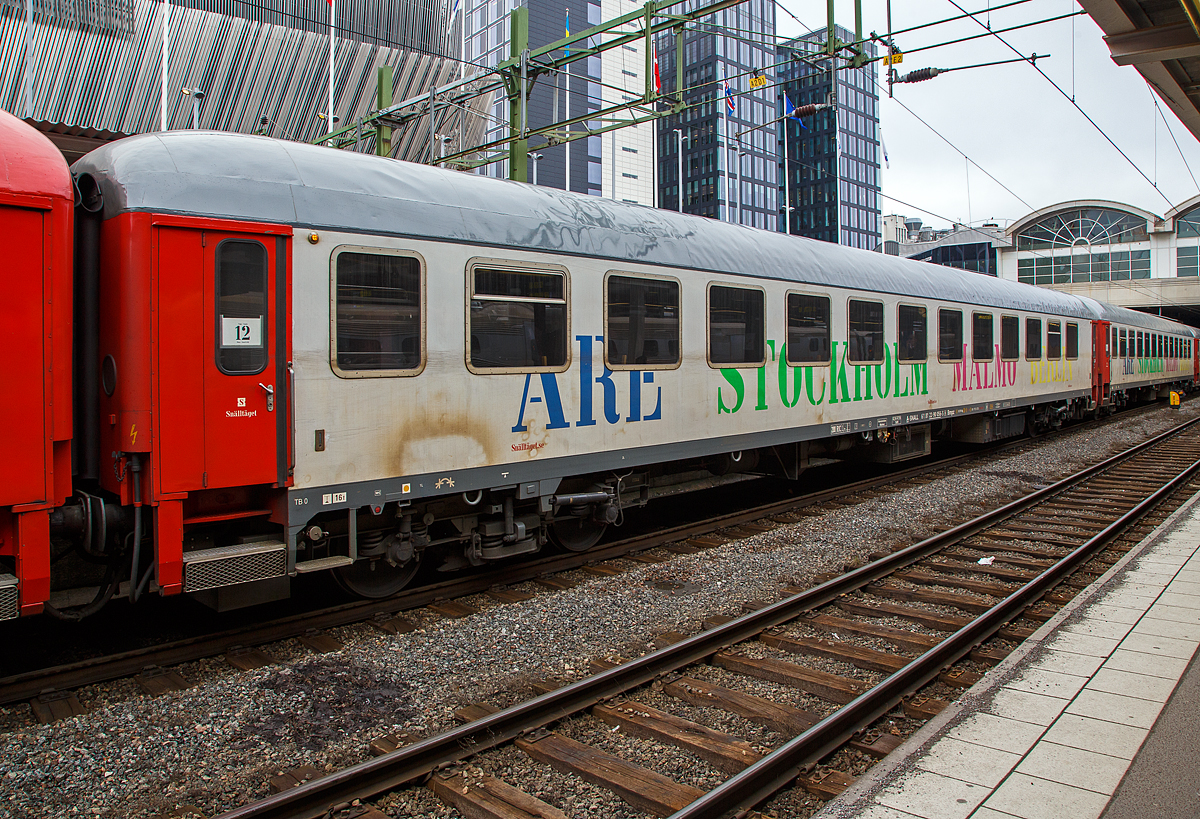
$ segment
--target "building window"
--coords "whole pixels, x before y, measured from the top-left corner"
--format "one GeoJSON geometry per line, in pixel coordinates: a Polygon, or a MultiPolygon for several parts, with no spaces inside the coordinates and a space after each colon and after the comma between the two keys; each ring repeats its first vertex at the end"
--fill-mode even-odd
{"type": "Polygon", "coordinates": [[[787,295],[787,359],[790,364],[803,364],[826,363],[830,362],[830,301],[827,297],[793,293],[787,295]]]}
{"type": "Polygon", "coordinates": [[[680,343],[679,282],[610,275],[607,282],[606,313],[607,364],[612,369],[640,367],[674,366],[680,363],[680,343]]]}
{"type": "Polygon", "coordinates": [[[567,362],[567,333],[566,278],[564,273],[535,270],[476,267],[471,270],[469,365],[476,370],[533,370],[563,368],[567,362]]]}
{"type": "Polygon", "coordinates": [[[724,286],[713,284],[709,289],[709,361],[714,364],[736,364],[760,366],[765,363],[764,324],[764,310],[765,296],[762,290],[724,286]]]}
{"type": "Polygon", "coordinates": [[[413,256],[376,252],[341,251],[335,255],[335,328],[332,354],[335,371],[340,375],[381,375],[394,372],[419,370],[422,365],[422,324],[421,261],[413,256]]]}

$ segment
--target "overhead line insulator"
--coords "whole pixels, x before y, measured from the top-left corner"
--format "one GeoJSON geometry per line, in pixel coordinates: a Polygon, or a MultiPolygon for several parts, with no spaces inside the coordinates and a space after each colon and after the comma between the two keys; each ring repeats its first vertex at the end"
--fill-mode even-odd
{"type": "Polygon", "coordinates": [[[913,83],[925,81],[933,78],[944,72],[935,67],[930,67],[915,70],[902,76],[896,78],[893,82],[900,83],[913,83]]]}

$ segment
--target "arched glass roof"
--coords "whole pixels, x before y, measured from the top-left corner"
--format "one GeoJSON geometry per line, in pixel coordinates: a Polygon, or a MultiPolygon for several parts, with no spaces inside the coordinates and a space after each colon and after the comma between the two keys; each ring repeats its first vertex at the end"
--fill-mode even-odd
{"type": "MultiPolygon", "coordinates": [[[[1145,217],[1114,209],[1093,207],[1064,210],[1049,216],[1025,228],[1016,237],[1017,250],[1038,250],[1068,248],[1078,245],[1092,246],[1145,241],[1149,240],[1145,217]]],[[[1200,221],[1200,211],[1196,216],[1200,221]]]]}
{"type": "Polygon", "coordinates": [[[1200,206],[1185,214],[1175,217],[1175,223],[1177,236],[1181,238],[1188,237],[1195,237],[1200,236],[1200,206]]]}

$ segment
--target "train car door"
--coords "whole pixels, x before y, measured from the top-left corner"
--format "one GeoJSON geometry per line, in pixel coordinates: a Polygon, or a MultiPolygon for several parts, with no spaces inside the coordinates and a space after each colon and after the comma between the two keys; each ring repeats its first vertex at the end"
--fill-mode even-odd
{"type": "Polygon", "coordinates": [[[165,492],[286,483],[286,362],[288,357],[286,295],[287,240],[283,237],[221,231],[159,227],[160,415],[163,472],[162,487],[165,492]]]}
{"type": "Polygon", "coordinates": [[[1112,323],[1104,321],[1095,321],[1091,324],[1093,328],[1092,361],[1092,399],[1095,407],[1106,405],[1110,402],[1111,378],[1111,365],[1112,351],[1110,345],[1110,336],[1109,329],[1112,323]]]}

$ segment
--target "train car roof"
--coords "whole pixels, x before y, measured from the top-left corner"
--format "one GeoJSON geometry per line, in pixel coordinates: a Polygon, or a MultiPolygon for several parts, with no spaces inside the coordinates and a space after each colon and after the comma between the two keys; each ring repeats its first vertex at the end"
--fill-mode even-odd
{"type": "Polygon", "coordinates": [[[67,164],[61,152],[41,133],[23,121],[0,109],[0,197],[5,193],[43,196],[73,201],[74,192],[67,164]]]}
{"type": "Polygon", "coordinates": [[[1157,332],[1173,333],[1200,337],[1195,328],[1158,316],[1105,303],[1088,297],[1078,297],[1093,310],[1097,319],[1136,327],[1157,332]]]}
{"type": "Polygon", "coordinates": [[[207,131],[176,131],[131,137],[99,148],[76,162],[73,172],[91,174],[103,190],[105,219],[124,211],[151,211],[223,217],[374,234],[406,236],[489,247],[518,249],[648,264],[1007,308],[1095,318],[1098,305],[1062,293],[945,267],[613,200],[268,137],[207,131]]]}

